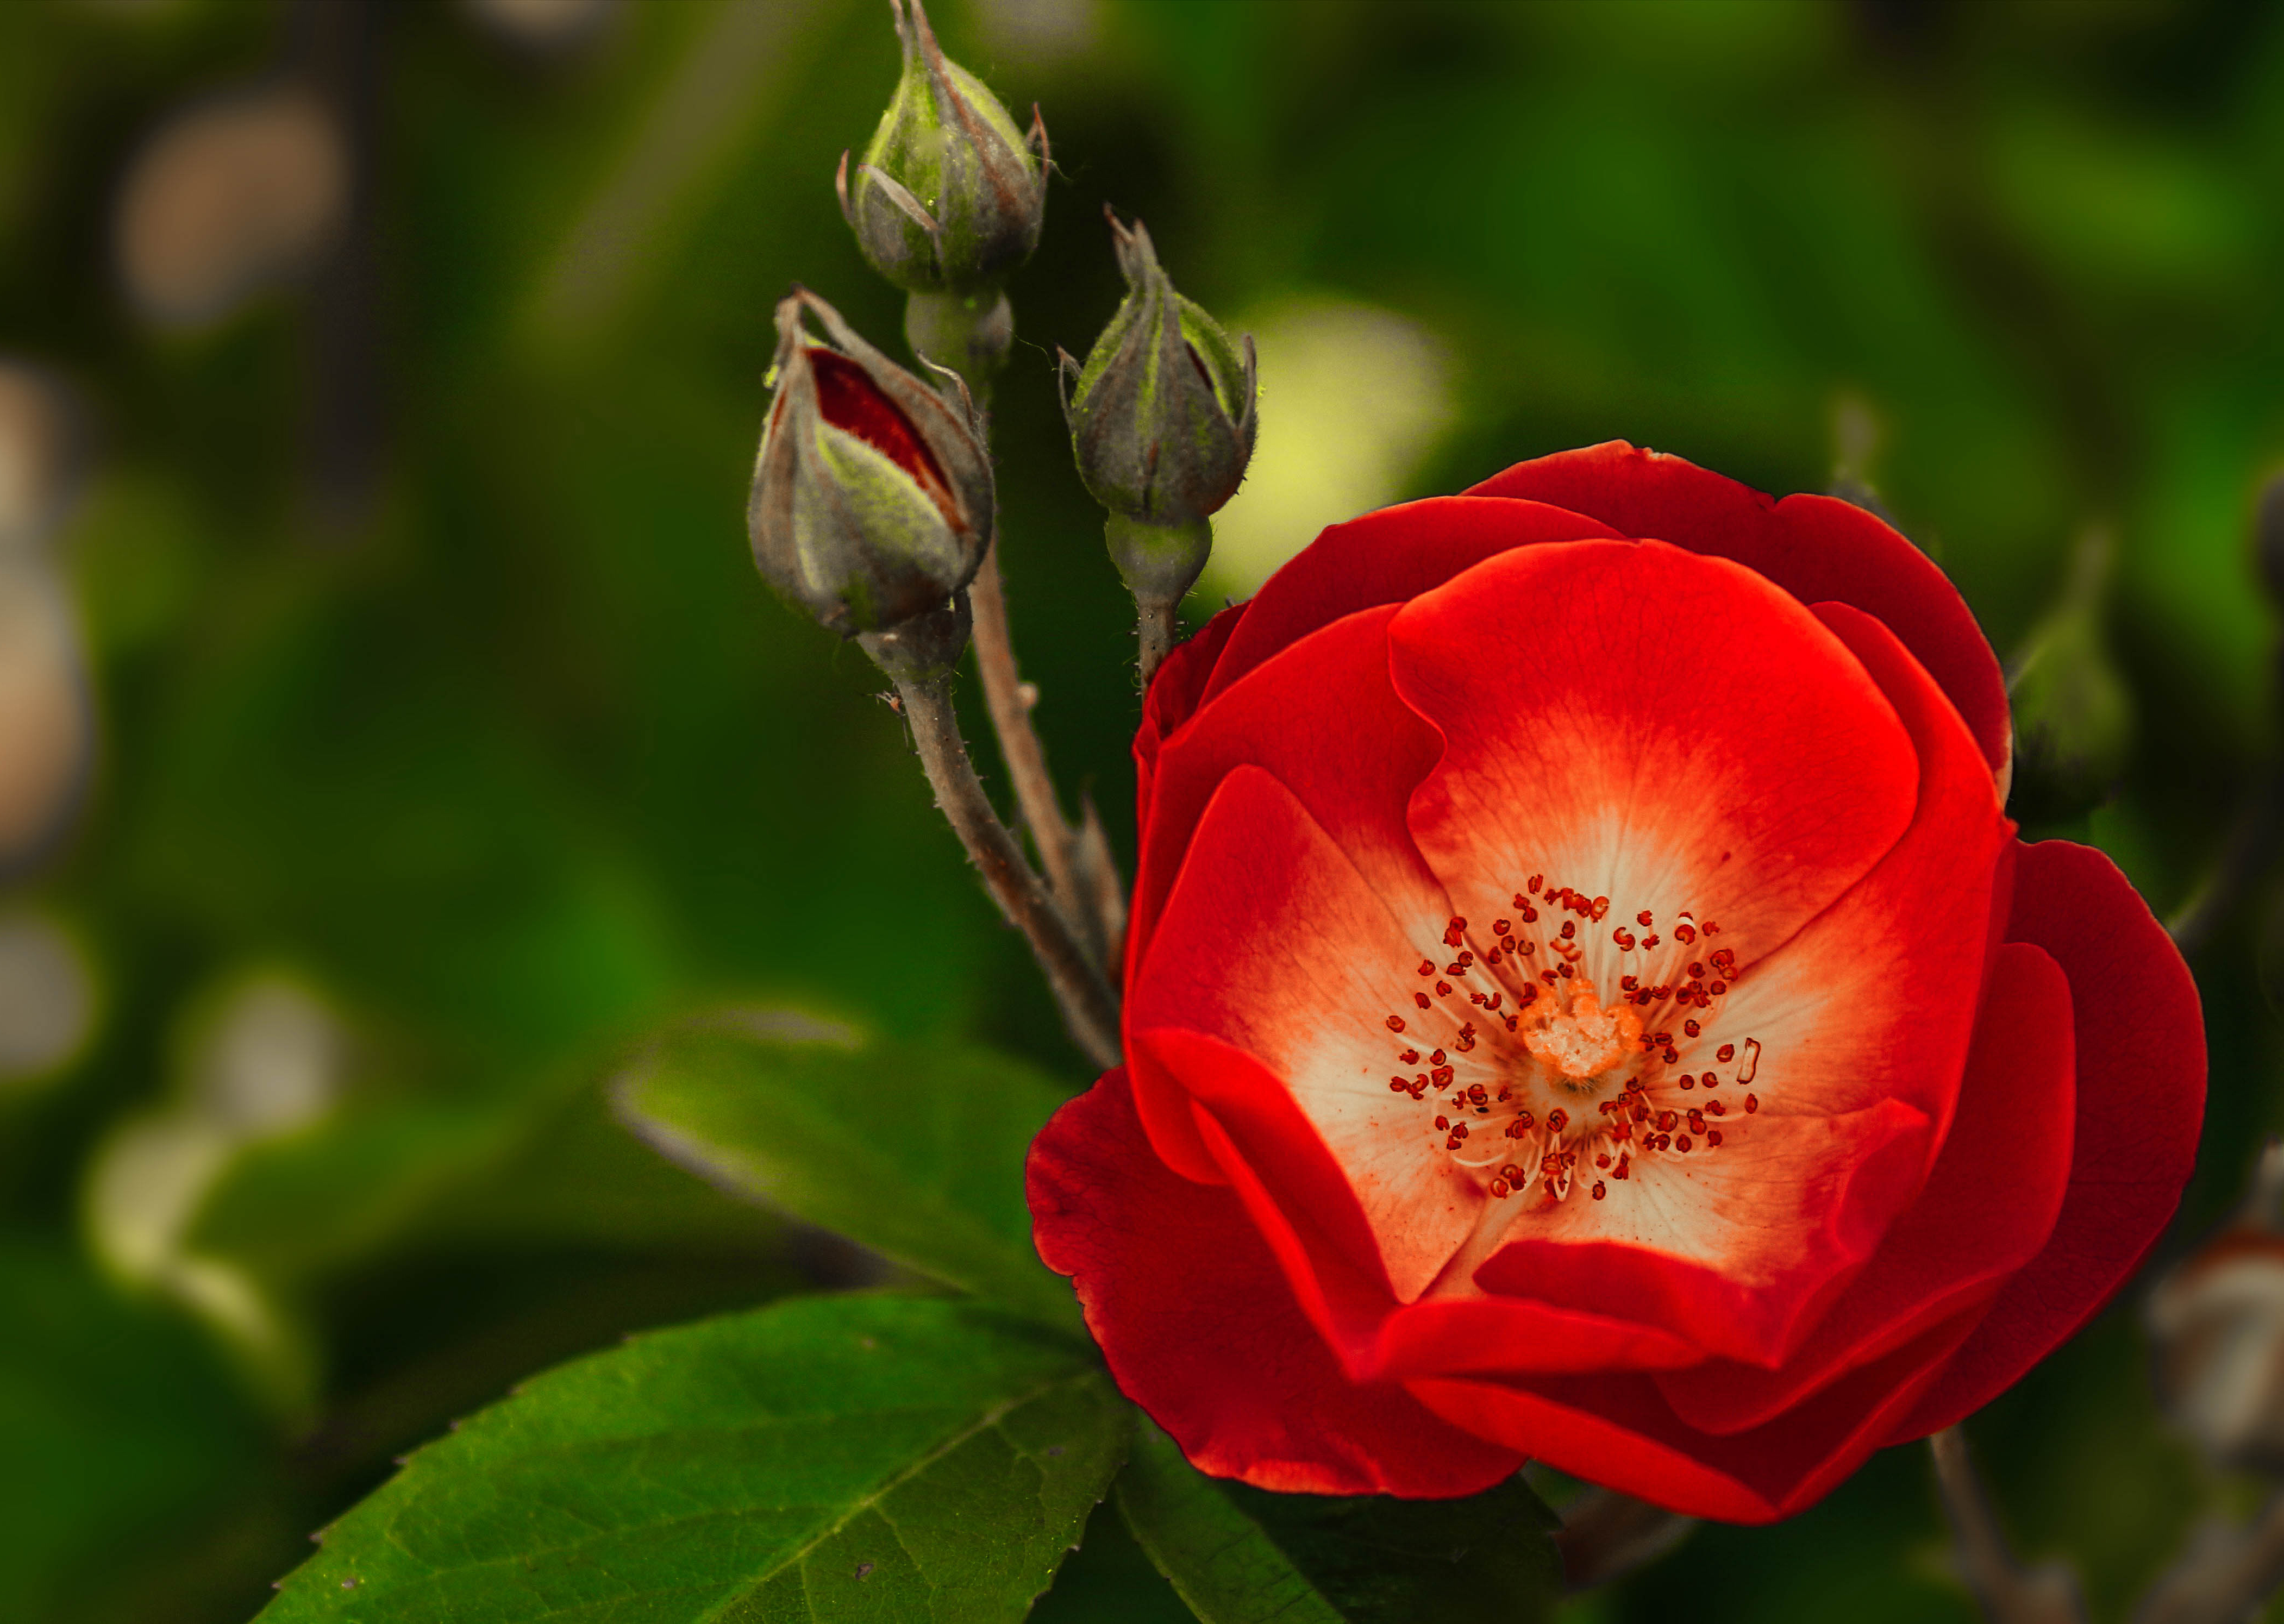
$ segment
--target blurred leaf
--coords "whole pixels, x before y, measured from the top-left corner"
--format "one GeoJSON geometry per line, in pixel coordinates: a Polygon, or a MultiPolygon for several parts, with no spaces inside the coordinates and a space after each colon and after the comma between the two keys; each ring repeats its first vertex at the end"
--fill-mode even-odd
{"type": "Polygon", "coordinates": [[[182,1320],[124,1301],[65,1252],[12,1240],[0,1243],[0,1300],[7,1302],[5,1336],[0,1336],[0,1457],[19,1486],[0,1524],[0,1587],[9,1618],[30,1620],[82,1617],[90,1593],[154,1543],[169,1543],[176,1526],[198,1520],[253,1481],[263,1468],[263,1431],[207,1347],[182,1320]]]}
{"type": "Polygon", "coordinates": [[[1550,1539],[1556,1519],[1519,1479],[1458,1502],[1277,1495],[1208,1478],[1187,1464],[1170,1439],[1153,1425],[1138,1426],[1131,1461],[1117,1483],[1118,1505],[1139,1543],[1205,1624],[1506,1624],[1549,1618],[1560,1592],[1560,1563],[1550,1539]]]}
{"type": "Polygon", "coordinates": [[[966,1305],[931,1298],[810,1298],[653,1334],[547,1374],[412,1457],[395,1480],[325,1532],[323,1552],[286,1580],[267,1624],[308,1620],[499,1621],[614,1618],[658,1624],[720,1619],[1020,1620],[1051,1577],[1122,1460],[1130,1411],[1075,1346],[966,1305]]]}
{"type": "Polygon", "coordinates": [[[1065,1096],[1021,1062],[986,1050],[859,1042],[810,1023],[797,1027],[720,1022],[671,1033],[639,1058],[618,1085],[618,1105],[630,1127],[664,1154],[721,1184],[860,1242],[900,1263],[1053,1324],[1077,1324],[1071,1288],[1037,1261],[1023,1189],[1027,1146],[1065,1096]]]}
{"type": "Polygon", "coordinates": [[[187,1249],[242,1262],[274,1284],[293,1284],[387,1252],[424,1244],[588,1244],[618,1248],[702,1245],[748,1248],[770,1241],[775,1221],[658,1159],[611,1120],[598,1089],[583,1086],[505,1101],[384,1101],[345,1111],[317,1129],[245,1151],[220,1179],[185,1233],[187,1249]]]}

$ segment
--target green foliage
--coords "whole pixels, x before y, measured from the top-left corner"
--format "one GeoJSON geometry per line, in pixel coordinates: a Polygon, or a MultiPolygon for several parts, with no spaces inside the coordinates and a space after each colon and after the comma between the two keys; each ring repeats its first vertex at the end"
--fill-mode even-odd
{"type": "MultiPolygon", "coordinates": [[[[91,487],[46,559],[76,598],[102,746],[86,811],[49,861],[5,885],[86,944],[103,1015],[84,1058],[34,1092],[0,1096],[0,1458],[30,1491],[0,1524],[0,1611],[32,1624],[245,1624],[316,1527],[371,1490],[381,1464],[549,1362],[802,1284],[770,1212],[709,1188],[625,1136],[592,1089],[601,1057],[685,1012],[739,1001],[845,1009],[883,1038],[879,1070],[816,1072],[849,1100],[838,1116],[731,1043],[686,1079],[694,1157],[716,1178],[1040,1322],[1069,1324],[1069,1292],[1031,1261],[1016,1169],[1022,1139],[1078,1075],[1033,971],[958,858],[865,660],[769,602],[737,519],[761,425],[770,303],[799,278],[892,350],[903,298],[872,276],[831,192],[835,160],[875,129],[898,55],[878,0],[622,5],[612,26],[553,55],[521,53],[467,5],[343,6],[0,4],[0,345],[72,380],[99,429],[91,487]],[[154,332],[124,302],[109,256],[120,175],[168,113],[293,62],[292,20],[363,10],[373,20],[376,366],[362,401],[382,480],[361,525],[314,524],[309,427],[340,405],[324,301],[285,285],[207,332],[154,332]],[[178,1086],[172,1037],[204,991],[252,964],[288,967],[336,1000],[364,1067],[321,1123],[242,1150],[184,1221],[180,1246],[245,1272],[308,1332],[319,1387],[308,1434],[265,1421],[189,1314],[121,1299],[70,1249],[94,1156],[178,1086]],[[749,1121],[726,1079],[785,1107],[749,1121]]],[[[1088,349],[1122,293],[1099,207],[1146,218],[1186,290],[1236,328],[1327,296],[1413,321],[1452,363],[1454,422],[1390,495],[1452,490],[1518,458],[1623,433],[1782,492],[1825,484],[1834,396],[1858,397],[1885,431],[1865,477],[1951,572],[2000,650],[2024,648],[2084,524],[2109,523],[2119,550],[2104,653],[2144,721],[2092,831],[2165,912],[2190,892],[2272,745],[2273,607],[2249,588],[2248,495],[2283,449],[2283,18],[2242,4],[1941,7],[1196,0],[1036,7],[941,3],[935,25],[1009,108],[1041,102],[1062,173],[1038,252],[1008,283],[1021,339],[993,394],[1001,553],[1023,670],[1065,788],[1088,787],[1130,859],[1130,602],[1095,543],[1101,516],[1073,470],[1049,357],[1088,349]],[[1090,19],[1060,41],[1009,24],[1017,13],[1090,19]]],[[[1976,1419],[1998,1495],[2030,1554],[2071,1557],[2114,1616],[2214,1494],[2152,1417],[2133,1317],[2122,1308],[1976,1419]]],[[[1718,1528],[1594,1601],[1605,1620],[1965,1617],[1917,1454],[1895,1451],[1787,1526],[1718,1528]]],[[[2215,1222],[2283,1111],[2249,923],[2200,958],[2214,1056],[2206,1158],[2178,1233],[2215,1222]]],[[[1106,1506],[1041,1616],[1151,1620],[1181,1605],[1106,1506]]],[[[1324,404],[1263,354],[1263,421],[1293,424],[1324,404]]],[[[1278,1518],[1209,1485],[1256,1532],[1278,1518]]]]}
{"type": "Polygon", "coordinates": [[[1076,1327],[1078,1316],[1069,1285],[1038,1262],[1024,1196],[1023,1163],[1029,1144],[1062,1096],[1021,1061],[980,1050],[856,1042],[805,1028],[722,1020],[681,1029],[656,1041],[618,1083],[619,1105],[630,1125],[664,1153],[722,1185],[863,1243],[896,1261],[1051,1323],[1076,1327]]]}
{"type": "Polygon", "coordinates": [[[0,1241],[0,1300],[6,1303],[6,1333],[0,1336],[0,1456],[20,1477],[9,1497],[8,1537],[0,1541],[0,1592],[12,1618],[100,1617],[121,1542],[170,1542],[177,1527],[201,1525],[215,1503],[243,1490],[263,1469],[260,1420],[236,1395],[219,1361],[190,1328],[152,1308],[123,1301],[62,1249],[0,1241]]]}
{"type": "Polygon", "coordinates": [[[810,1298],[642,1338],[548,1374],[411,1458],[395,1480],[325,1532],[323,1551],[287,1580],[266,1624],[536,1621],[896,1620],[958,1624],[1022,1618],[1108,1486],[1126,1448],[1130,1413],[1076,1346],[953,1301],[888,1297],[810,1298]]]}
{"type": "Polygon", "coordinates": [[[1549,1536],[1555,1519],[1520,1479],[1467,1499],[1453,1502],[1275,1495],[1207,1478],[1189,1466],[1166,1435],[1146,1423],[1138,1427],[1132,1461],[1118,1481],[1117,1504],[1137,1540],[1203,1624],[1514,1624],[1549,1618],[1560,1585],[1560,1562],[1549,1536]]]}

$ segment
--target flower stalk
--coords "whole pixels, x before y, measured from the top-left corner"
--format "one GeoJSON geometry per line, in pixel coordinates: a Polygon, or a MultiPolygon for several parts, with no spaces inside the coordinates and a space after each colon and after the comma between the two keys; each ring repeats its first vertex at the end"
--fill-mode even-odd
{"type": "Polygon", "coordinates": [[[1954,1554],[1961,1576],[1992,1624],[2084,1624],[2085,1614],[2074,1577],[2064,1565],[2048,1564],[2026,1569],[2017,1562],[1997,1523],[1996,1515],[1969,1455],[1961,1427],[1953,1425],[1928,1437],[1939,1492],[1954,1535],[1954,1554]]]}
{"type": "Polygon", "coordinates": [[[859,640],[893,681],[923,768],[943,811],[1005,917],[1021,930],[1044,972],[1073,1039],[1095,1064],[1107,1069],[1122,1063],[1118,1002],[1085,943],[1026,862],[1013,837],[998,818],[975,773],[955,715],[951,689],[955,662],[967,638],[968,605],[964,596],[935,618],[859,640]]]}

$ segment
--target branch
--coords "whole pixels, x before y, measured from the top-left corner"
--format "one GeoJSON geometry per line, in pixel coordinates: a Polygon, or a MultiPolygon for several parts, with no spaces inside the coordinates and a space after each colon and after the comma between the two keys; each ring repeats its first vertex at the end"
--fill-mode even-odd
{"type": "Polygon", "coordinates": [[[1140,686],[1146,693],[1158,668],[1172,650],[1176,623],[1177,603],[1146,603],[1138,598],[1138,667],[1140,686]]]}
{"type": "Polygon", "coordinates": [[[2209,1524],[2178,1564],[2146,1595],[2134,1615],[2135,1624],[2240,1624],[2284,1582],[2284,1492],[2273,1495],[2251,1524],[2240,1528],[2209,1524]]]}
{"type": "Polygon", "coordinates": [[[995,538],[968,589],[974,614],[973,645],[989,714],[1013,788],[1021,816],[1038,850],[1052,896],[1067,916],[1085,925],[1092,956],[1099,963],[1101,930],[1080,884],[1075,859],[1076,834],[1062,814],[1029,713],[1037,695],[1021,681],[1013,647],[995,538]]]}
{"type": "Polygon", "coordinates": [[[1676,1545],[1695,1525],[1695,1520],[1607,1488],[1592,1486],[1563,1507],[1563,1526],[1554,1536],[1562,1562],[1566,1589],[1574,1592],[1605,1584],[1658,1558],[1676,1545]]]}
{"type": "Polygon", "coordinates": [[[1095,1063],[1107,1070],[1122,1063],[1118,1002],[1076,932],[1029,868],[1013,836],[1000,822],[977,778],[953,710],[949,671],[932,677],[895,680],[919,754],[938,802],[1005,916],[1022,931],[1046,975],[1073,1038],[1095,1063]]]}
{"type": "Polygon", "coordinates": [[[1967,1452],[1962,1430],[1955,1425],[1929,1437],[1938,1486],[1954,1534],[1954,1557],[1962,1577],[1991,1624],[2084,1624],[2085,1615],[2074,1577],[2063,1564],[2046,1564],[2025,1570],[2013,1558],[1967,1452]]]}

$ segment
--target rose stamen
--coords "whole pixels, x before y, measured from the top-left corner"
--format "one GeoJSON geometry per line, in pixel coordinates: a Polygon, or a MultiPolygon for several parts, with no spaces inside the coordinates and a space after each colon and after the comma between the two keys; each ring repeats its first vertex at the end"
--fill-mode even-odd
{"type": "MultiPolygon", "coordinates": [[[[1630,1184],[1639,1156],[1669,1160],[1719,1151],[1725,1136],[1707,1120],[1730,1114],[1713,1089],[1756,1081],[1762,1047],[1756,1038],[1717,1035],[1719,1004],[1738,976],[1735,952],[1710,945],[1720,925],[1682,910],[1662,938],[1646,909],[1607,932],[1625,971],[1609,998],[1587,964],[1588,932],[1611,913],[1611,901],[1534,876],[1482,939],[1460,915],[1447,920],[1439,947],[1407,968],[1415,1014],[1386,1017],[1404,1072],[1389,1075],[1388,1089],[1430,1107],[1434,1136],[1450,1164],[1478,1175],[1491,1198],[1506,1201],[1543,1189],[1550,1206],[1568,1199],[1578,1167],[1592,1160],[1593,1200],[1609,1199],[1612,1181],[1630,1184]]],[[[1745,1114],[1758,1111],[1758,1094],[1745,1097],[1745,1114]]]]}

